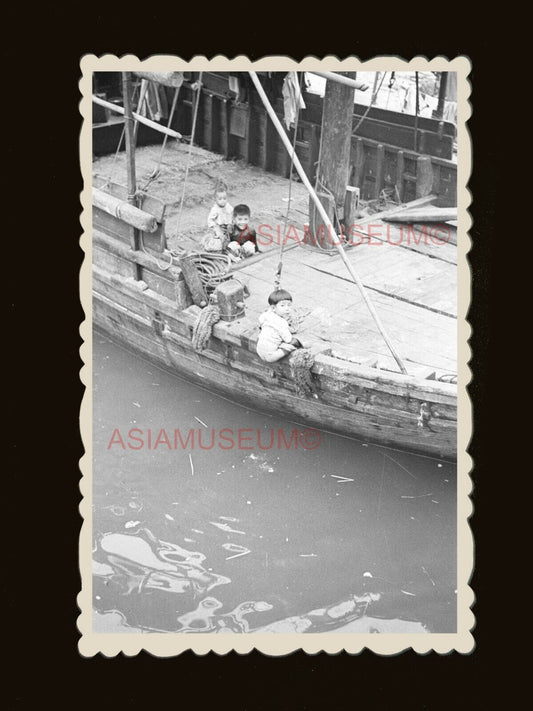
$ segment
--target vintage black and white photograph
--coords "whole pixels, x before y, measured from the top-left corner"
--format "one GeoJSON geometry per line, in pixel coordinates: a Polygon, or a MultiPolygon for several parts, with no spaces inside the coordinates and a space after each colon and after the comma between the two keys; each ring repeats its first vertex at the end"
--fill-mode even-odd
{"type": "Polygon", "coordinates": [[[84,56],[80,68],[83,123],[79,154],[85,183],[80,291],[85,312],[82,379],[86,388],[82,409],[83,456],[80,619],[81,654],[147,651],[157,654],[258,649],[276,655],[299,649],[318,651],[468,651],[472,648],[472,541],[468,525],[471,417],[467,394],[469,271],[467,266],[470,145],[467,130],[470,62],[464,57],[406,60],[389,56],[370,61],[266,58],[259,61],[118,57],[84,56]]]}

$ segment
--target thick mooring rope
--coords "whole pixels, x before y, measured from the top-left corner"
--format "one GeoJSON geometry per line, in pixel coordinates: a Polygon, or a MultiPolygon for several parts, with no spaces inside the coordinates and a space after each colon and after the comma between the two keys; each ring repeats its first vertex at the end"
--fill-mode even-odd
{"type": "Polygon", "coordinates": [[[289,357],[291,374],[295,382],[296,390],[297,394],[305,396],[312,394],[316,394],[316,387],[311,373],[311,369],[315,361],[315,357],[308,348],[302,348],[294,351],[289,357]]]}
{"type": "Polygon", "coordinates": [[[214,324],[220,320],[221,316],[219,308],[216,304],[208,304],[201,312],[193,330],[192,343],[194,350],[201,353],[207,346],[212,333],[214,324]]]}

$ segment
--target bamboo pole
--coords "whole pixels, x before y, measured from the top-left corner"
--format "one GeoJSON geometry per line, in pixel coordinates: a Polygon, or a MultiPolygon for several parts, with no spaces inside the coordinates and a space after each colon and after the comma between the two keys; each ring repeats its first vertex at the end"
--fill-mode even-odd
{"type": "Polygon", "coordinates": [[[261,85],[256,72],[250,71],[249,74],[270,117],[287,150],[300,177],[316,206],[324,223],[328,229],[328,234],[334,235],[334,245],[337,249],[351,277],[358,287],[363,298],[380,332],[400,369],[403,374],[408,374],[406,369],[389,338],[381,321],[359,277],[347,257],[328,216],[309,181],[284,129],[261,85]]]}
{"type": "MultiPolygon", "coordinates": [[[[135,120],[146,125],[159,132],[174,138],[181,139],[182,135],[178,132],[157,123],[133,111],[132,115],[135,120]]],[[[92,98],[93,102],[105,107],[114,112],[124,115],[124,108],[121,107],[111,102],[106,101],[93,95],[92,98]]]]}
{"type": "Polygon", "coordinates": [[[337,82],[354,88],[359,90],[364,91],[368,89],[368,85],[366,83],[332,72],[325,72],[313,71],[309,73],[311,73],[337,82]]]}

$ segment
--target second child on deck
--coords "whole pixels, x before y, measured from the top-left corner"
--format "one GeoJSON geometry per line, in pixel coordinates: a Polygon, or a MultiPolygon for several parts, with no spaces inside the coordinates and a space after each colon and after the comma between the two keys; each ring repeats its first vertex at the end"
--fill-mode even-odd
{"type": "Polygon", "coordinates": [[[233,222],[228,235],[229,237],[228,251],[237,257],[248,257],[258,252],[256,229],[250,226],[251,211],[247,204],[238,204],[233,211],[233,222]]]}

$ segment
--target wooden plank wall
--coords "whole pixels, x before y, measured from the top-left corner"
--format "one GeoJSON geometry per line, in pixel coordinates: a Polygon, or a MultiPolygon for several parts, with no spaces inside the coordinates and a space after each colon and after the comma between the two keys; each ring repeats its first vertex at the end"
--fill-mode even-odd
{"type": "MultiPolygon", "coordinates": [[[[352,148],[350,185],[360,188],[362,200],[376,199],[385,189],[390,197],[405,202],[424,196],[429,192],[437,196],[437,204],[441,206],[456,205],[457,166],[451,159],[454,128],[452,124],[420,117],[415,152],[414,116],[373,108],[358,127],[358,122],[367,108],[356,104],[354,108],[354,125],[358,133],[352,137],[352,148]],[[418,160],[427,156],[429,160],[418,160]]],[[[196,130],[195,143],[211,151],[223,154],[228,159],[239,159],[288,178],[290,167],[290,159],[283,144],[256,95],[250,92],[248,102],[236,104],[226,76],[213,73],[204,73],[196,130]]],[[[300,115],[296,145],[296,152],[310,180],[314,182],[319,158],[322,99],[316,95],[305,93],[306,108],[300,115]]],[[[183,83],[172,127],[187,137],[192,132],[193,92],[188,81],[183,83]]],[[[122,125],[108,128],[113,132],[113,142],[95,138],[95,152],[100,155],[112,144],[115,151],[122,125]]],[[[161,142],[162,136],[149,128],[141,126],[139,132],[140,142],[161,142]]],[[[283,100],[277,98],[273,105],[283,124],[283,100]]],[[[94,130],[102,132],[102,124],[94,130]]],[[[293,128],[288,134],[293,138],[293,128]]]]}
{"type": "MultiPolygon", "coordinates": [[[[414,116],[372,108],[358,130],[358,135],[352,138],[352,164],[350,184],[361,189],[361,199],[368,200],[379,197],[383,189],[388,190],[390,196],[405,202],[424,196],[430,192],[436,195],[438,205],[447,206],[456,205],[457,165],[450,160],[454,128],[452,124],[419,117],[418,150],[414,151],[414,116]],[[419,163],[419,158],[428,155],[429,161],[419,163]]],[[[197,118],[203,124],[196,136],[196,142],[209,150],[222,153],[229,159],[239,159],[288,178],[291,159],[258,98],[251,94],[247,103],[235,104],[224,76],[205,73],[200,105],[204,105],[197,118]]],[[[305,94],[306,108],[300,115],[296,143],[296,152],[308,177],[314,182],[319,158],[322,99],[316,95],[305,94]]],[[[176,128],[186,136],[192,126],[192,90],[184,84],[176,128]]],[[[283,124],[283,100],[277,99],[273,105],[283,124]]],[[[354,124],[362,114],[365,107],[355,105],[354,124]]],[[[292,128],[289,132],[292,141],[294,135],[292,128]]]]}

